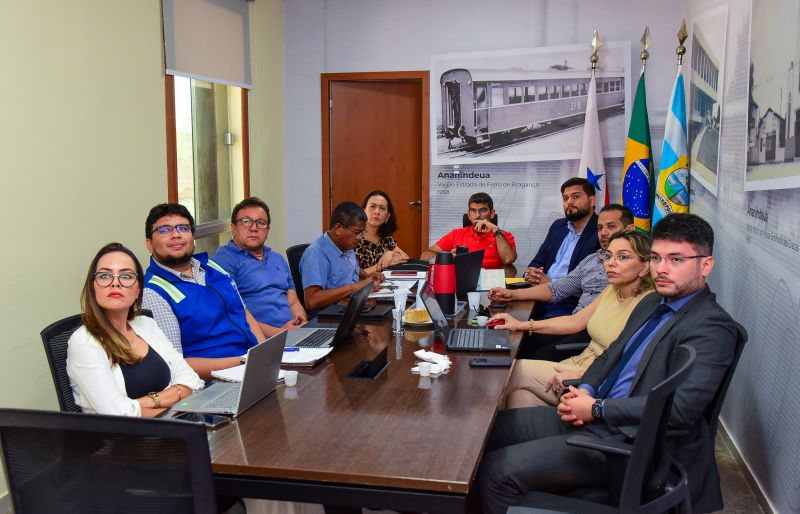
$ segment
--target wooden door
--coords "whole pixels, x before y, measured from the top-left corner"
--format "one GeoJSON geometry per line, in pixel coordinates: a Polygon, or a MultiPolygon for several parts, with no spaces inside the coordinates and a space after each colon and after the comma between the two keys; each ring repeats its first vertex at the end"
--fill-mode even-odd
{"type": "Polygon", "coordinates": [[[382,73],[322,74],[323,106],[329,106],[323,112],[323,229],[327,229],[332,209],[341,202],[350,200],[360,205],[367,193],[380,188],[388,193],[395,209],[399,228],[394,236],[400,247],[416,259],[427,246],[428,210],[428,72],[392,72],[382,73]]]}

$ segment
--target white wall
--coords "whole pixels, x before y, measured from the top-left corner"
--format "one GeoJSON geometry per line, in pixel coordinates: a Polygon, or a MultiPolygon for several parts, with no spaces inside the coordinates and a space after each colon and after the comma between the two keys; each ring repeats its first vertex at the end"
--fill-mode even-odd
{"type": "Polygon", "coordinates": [[[287,227],[288,245],[309,241],[321,232],[321,174],[320,73],[429,69],[431,54],[505,49],[583,43],[588,44],[596,28],[604,41],[629,40],[634,43],[632,54],[635,86],[639,68],[639,43],[645,24],[649,24],[652,36],[651,56],[647,74],[648,101],[655,158],[659,157],[667,102],[674,78],[676,35],[683,15],[684,1],[642,2],[635,0],[601,0],[590,2],[575,0],[515,0],[492,3],[454,0],[407,0],[400,2],[365,0],[332,1],[316,0],[285,1],[286,65],[286,205],[303,206],[291,211],[287,227]]]}

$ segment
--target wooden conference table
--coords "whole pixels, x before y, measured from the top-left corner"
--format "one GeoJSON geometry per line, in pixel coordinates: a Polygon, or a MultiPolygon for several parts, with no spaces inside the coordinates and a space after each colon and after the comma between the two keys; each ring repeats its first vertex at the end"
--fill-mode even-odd
{"type": "MultiPolygon", "coordinates": [[[[423,347],[446,353],[432,331],[407,329],[404,336],[393,336],[389,318],[383,322],[358,324],[351,342],[334,350],[327,360],[311,369],[301,371],[296,388],[280,387],[228,425],[208,434],[217,494],[255,498],[436,513],[479,511],[474,503],[474,477],[509,372],[509,368],[469,368],[469,358],[499,354],[448,352],[453,364],[448,374],[430,380],[409,372],[415,362],[414,351],[423,347]],[[386,348],[389,365],[376,380],[346,377],[359,361],[372,359],[386,348]]],[[[508,312],[524,320],[530,312],[532,302],[511,302],[508,312]]],[[[512,333],[512,355],[516,352],[521,333],[512,333]]],[[[463,311],[456,321],[462,326],[466,323],[467,313],[463,311]]]]}

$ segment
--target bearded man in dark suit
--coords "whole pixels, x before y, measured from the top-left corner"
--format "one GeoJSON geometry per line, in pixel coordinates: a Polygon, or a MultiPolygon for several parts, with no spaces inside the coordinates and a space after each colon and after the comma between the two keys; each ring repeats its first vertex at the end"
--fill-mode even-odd
{"type": "Polygon", "coordinates": [[[672,353],[676,346],[683,344],[693,346],[698,354],[688,379],[677,388],[670,416],[670,425],[685,434],[667,441],[669,452],[687,469],[694,511],[705,512],[721,509],[722,504],[713,441],[703,413],[714,397],[734,357],[737,332],[734,321],[717,302],[705,282],[713,267],[713,230],[707,222],[693,214],[670,214],[653,227],[650,269],[659,295],[650,295],[635,308],[619,337],[586,371],[578,388],[570,387],[558,407],[537,407],[499,412],[479,471],[479,483],[485,512],[500,514],[528,491],[535,490],[560,494],[580,487],[603,486],[607,484],[606,460],[602,453],[566,445],[565,440],[574,434],[587,433],[607,437],[618,435],[617,427],[639,424],[648,392],[668,376],[672,353]]]}

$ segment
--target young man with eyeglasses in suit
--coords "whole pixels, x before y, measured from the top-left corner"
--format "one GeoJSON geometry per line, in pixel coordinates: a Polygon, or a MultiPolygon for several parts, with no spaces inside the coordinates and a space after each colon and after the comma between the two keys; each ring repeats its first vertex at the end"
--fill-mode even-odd
{"type": "Polygon", "coordinates": [[[673,351],[679,345],[691,345],[697,353],[691,373],[675,392],[669,424],[681,433],[667,438],[667,450],[687,471],[693,509],[699,512],[720,510],[722,503],[714,451],[714,439],[710,436],[705,414],[734,358],[737,336],[735,324],[706,285],[706,279],[713,269],[713,230],[707,222],[693,214],[669,214],[653,228],[650,269],[658,294],[643,299],[632,312],[620,335],[586,371],[578,388],[572,387],[562,397],[558,407],[538,407],[508,410],[498,413],[479,472],[479,481],[484,509],[489,514],[502,513],[521,496],[532,490],[561,494],[578,488],[607,486],[608,474],[604,453],[566,445],[566,439],[573,435],[584,433],[605,438],[621,437],[618,427],[639,425],[649,390],[669,376],[673,351]]]}
{"type": "Polygon", "coordinates": [[[262,329],[246,308],[233,281],[226,271],[204,253],[194,255],[194,218],[182,204],[158,204],[151,209],[146,221],[146,245],[151,254],[150,264],[145,272],[142,308],[151,310],[156,322],[193,369],[203,378],[210,379],[211,371],[229,368],[240,364],[248,349],[265,339],[262,329]]]}

